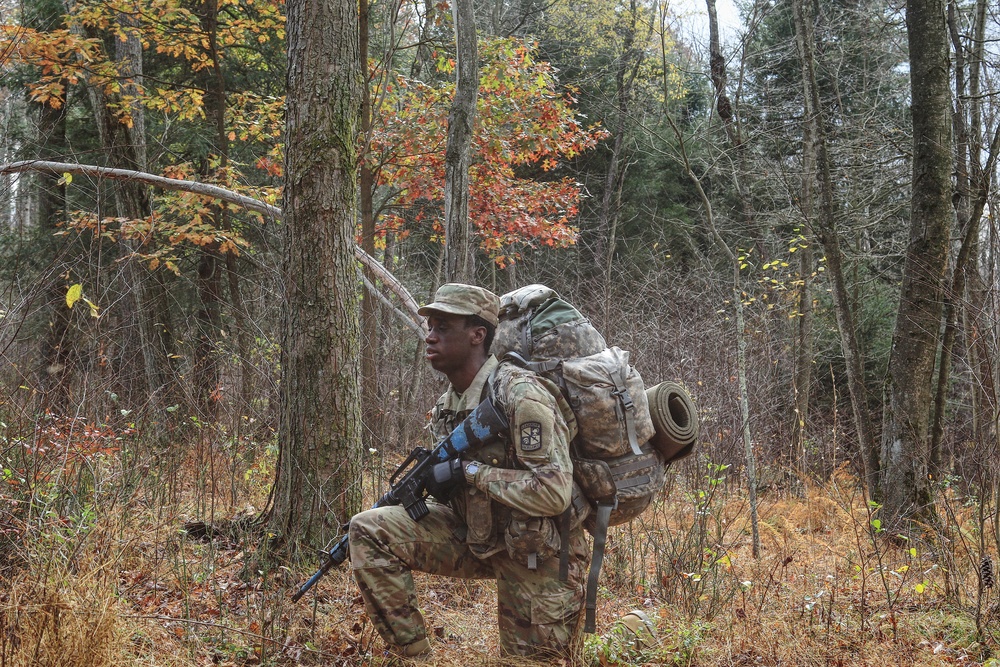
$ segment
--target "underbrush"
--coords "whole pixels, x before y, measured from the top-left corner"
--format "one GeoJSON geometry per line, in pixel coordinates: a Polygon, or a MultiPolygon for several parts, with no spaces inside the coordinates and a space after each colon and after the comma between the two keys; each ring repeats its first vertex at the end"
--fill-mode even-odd
{"type": "MultiPolygon", "coordinates": [[[[129,425],[100,428],[53,418],[28,432],[6,433],[4,477],[0,491],[0,565],[5,585],[0,593],[0,665],[389,665],[346,566],[329,574],[298,604],[290,603],[289,596],[313,571],[261,567],[255,557],[259,537],[238,529],[216,530],[222,519],[249,518],[265,503],[274,464],[273,447],[235,460],[233,449],[214,442],[174,459],[144,449],[129,425]]],[[[998,638],[996,590],[980,584],[984,558],[996,558],[995,542],[977,500],[952,488],[941,491],[941,525],[904,539],[881,530],[877,506],[867,502],[856,480],[842,470],[825,480],[800,479],[793,490],[764,492],[760,510],[762,555],[753,559],[749,535],[749,510],[738,470],[705,460],[685,462],[685,475],[673,473],[667,494],[638,520],[610,531],[598,608],[598,634],[586,637],[579,662],[589,665],[839,665],[926,664],[996,665],[998,638]],[[633,608],[645,612],[656,637],[638,637],[618,620],[633,608]]],[[[435,665],[510,665],[498,655],[493,584],[417,576],[420,598],[435,648],[435,665]]],[[[365,473],[385,478],[383,469],[365,473]]]]}

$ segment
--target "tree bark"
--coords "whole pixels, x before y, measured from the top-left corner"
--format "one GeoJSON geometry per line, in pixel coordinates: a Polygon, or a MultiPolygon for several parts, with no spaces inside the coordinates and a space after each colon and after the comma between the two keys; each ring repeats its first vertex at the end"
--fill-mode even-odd
{"type": "Polygon", "coordinates": [[[358,6],[353,0],[291,0],[287,5],[288,62],[284,204],[284,255],[282,268],[286,311],[282,336],[279,441],[281,447],[270,528],[286,555],[294,555],[300,546],[322,547],[360,508],[360,465],[361,419],[359,379],[360,333],[358,308],[360,279],[354,257],[355,212],[357,203],[357,144],[363,88],[358,39],[358,6]]]}
{"type": "MultiPolygon", "coordinates": [[[[196,312],[199,333],[196,348],[193,374],[200,417],[206,426],[216,424],[221,393],[218,343],[222,340],[222,276],[225,262],[212,247],[203,247],[199,252],[196,286],[200,305],[196,312]]],[[[199,9],[199,19],[206,38],[204,43],[212,66],[201,71],[201,84],[206,91],[205,102],[206,115],[213,125],[219,170],[224,170],[228,163],[228,140],[225,129],[225,113],[226,99],[225,84],[217,42],[219,5],[217,0],[202,0],[199,9]]],[[[211,207],[214,225],[218,229],[226,229],[229,225],[227,211],[213,202],[211,207]]],[[[203,177],[209,177],[212,170],[206,158],[201,170],[203,177]]],[[[205,438],[210,431],[204,427],[201,432],[205,438]]]]}
{"type": "MultiPolygon", "coordinates": [[[[937,479],[946,473],[942,452],[946,406],[952,362],[959,326],[959,314],[963,302],[973,307],[967,309],[966,319],[977,323],[971,333],[970,364],[979,377],[973,388],[975,405],[991,407],[988,423],[994,422],[996,401],[993,389],[992,372],[982,373],[976,362],[982,351],[977,349],[983,339],[975,333],[980,329],[981,307],[985,302],[985,295],[981,290],[978,259],[980,228],[983,213],[992,189],[992,177],[997,158],[999,128],[987,150],[985,168],[982,162],[983,135],[980,86],[980,75],[982,70],[986,1],[980,0],[975,5],[972,37],[967,43],[962,41],[959,10],[955,1],[949,2],[948,15],[949,31],[955,55],[954,76],[956,96],[952,124],[956,142],[955,163],[956,192],[953,199],[959,228],[962,232],[962,241],[955,263],[953,276],[945,301],[945,330],[941,347],[930,448],[930,474],[937,479]]],[[[982,442],[977,433],[973,440],[982,442]]]]}
{"type": "Polygon", "coordinates": [[[929,481],[929,434],[933,376],[942,314],[945,272],[947,266],[950,230],[955,213],[952,209],[949,57],[943,0],[907,0],[906,17],[910,62],[913,151],[910,235],[904,263],[902,288],[889,362],[888,395],[882,437],[882,482],[885,525],[897,526],[905,519],[933,520],[932,491],[929,481]]]}
{"type": "MultiPolygon", "coordinates": [[[[796,459],[804,458],[807,422],[809,409],[813,359],[813,325],[812,290],[813,256],[811,243],[806,243],[808,247],[799,253],[799,271],[801,283],[797,297],[797,323],[793,383],[793,439],[796,459]]],[[[811,85],[809,81],[811,58],[812,28],[803,15],[800,0],[793,0],[793,7],[796,39],[802,68],[804,99],[804,110],[802,128],[802,174],[800,190],[800,208],[803,220],[803,235],[809,238],[813,237],[815,205],[815,185],[818,161],[815,110],[810,103],[811,85]]]]}
{"type": "Polygon", "coordinates": [[[456,38],[456,90],[449,114],[445,167],[444,215],[445,221],[445,282],[473,282],[475,274],[473,235],[468,210],[469,186],[469,167],[478,89],[478,51],[473,0],[453,0],[453,9],[456,38]]]}
{"type": "Polygon", "coordinates": [[[434,0],[423,0],[424,10],[420,20],[419,41],[417,45],[416,53],[411,68],[411,78],[420,80],[425,68],[432,66],[433,50],[431,44],[432,33],[436,18],[437,11],[434,0]]]}
{"type": "Polygon", "coordinates": [[[610,153],[604,179],[604,188],[597,227],[597,237],[595,241],[595,259],[602,268],[604,275],[604,327],[610,323],[610,307],[613,300],[611,292],[613,260],[617,241],[617,227],[619,219],[620,195],[624,177],[623,169],[625,141],[635,81],[644,60],[644,51],[635,48],[636,34],[639,24],[639,10],[636,1],[632,0],[619,32],[622,39],[622,52],[618,60],[616,75],[615,108],[615,119],[610,153]]]}

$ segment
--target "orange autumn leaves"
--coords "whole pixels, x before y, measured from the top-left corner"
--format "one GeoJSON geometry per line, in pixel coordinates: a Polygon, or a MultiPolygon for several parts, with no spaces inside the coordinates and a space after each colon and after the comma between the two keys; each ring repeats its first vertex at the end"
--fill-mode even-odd
{"type": "MultiPolygon", "coordinates": [[[[470,217],[481,249],[502,267],[517,259],[525,248],[535,246],[565,247],[575,241],[581,186],[562,169],[566,162],[593,147],[607,135],[601,128],[584,126],[573,106],[572,92],[562,88],[551,65],[536,59],[534,46],[515,39],[491,39],[480,42],[480,84],[470,176],[470,217]]],[[[65,103],[68,87],[76,85],[100,86],[118,121],[129,126],[137,96],[145,108],[177,123],[204,123],[204,91],[189,85],[170,85],[159,76],[138,83],[121,77],[104,41],[83,36],[97,31],[118,39],[138,37],[144,50],[182,62],[193,72],[210,66],[206,36],[195,15],[177,0],[110,0],[76,3],[60,29],[43,32],[16,25],[0,26],[0,48],[6,56],[5,70],[14,63],[34,67],[25,86],[32,101],[57,107],[65,103]],[[116,18],[128,13],[136,27],[125,27],[116,18]]],[[[434,238],[444,237],[441,226],[448,113],[455,85],[448,73],[455,64],[442,54],[436,61],[444,80],[429,84],[393,72],[373,71],[373,127],[364,156],[376,175],[377,199],[385,203],[378,223],[379,233],[405,236],[418,229],[434,238]]],[[[227,174],[217,180],[226,187],[242,191],[241,183],[282,177],[283,99],[235,89],[227,92],[226,137],[247,147],[241,164],[231,160],[227,174]]],[[[155,229],[156,245],[210,245],[222,252],[238,252],[239,240],[231,248],[218,241],[231,237],[211,228],[202,198],[160,194],[157,198],[159,219],[106,226],[104,232],[120,228],[116,238],[140,237],[146,258],[175,270],[172,253],[150,246],[155,229]],[[192,208],[185,221],[184,202],[192,208]]],[[[220,5],[232,5],[218,31],[220,65],[268,69],[252,45],[285,39],[282,0],[220,0],[220,5]]],[[[190,165],[159,165],[161,173],[180,170],[191,175],[190,165]]],[[[279,201],[278,189],[265,188],[268,202],[279,201]]],[[[95,222],[92,215],[78,214],[74,220],[95,222]]]]}
{"type": "MultiPolygon", "coordinates": [[[[540,245],[563,247],[574,243],[578,231],[574,224],[582,188],[572,177],[557,175],[560,164],[593,147],[607,135],[603,129],[583,126],[576,114],[570,92],[562,92],[551,64],[535,60],[533,47],[515,39],[493,39],[481,44],[480,84],[474,132],[474,153],[470,167],[470,217],[482,249],[501,266],[514,261],[525,246],[540,245]]],[[[383,219],[381,229],[407,233],[415,225],[430,225],[433,234],[442,235],[441,224],[447,120],[455,83],[429,84],[397,75],[387,78],[376,98],[378,102],[368,158],[381,186],[395,189],[394,206],[383,219]]],[[[453,62],[441,57],[436,66],[448,72],[453,62]]]]}

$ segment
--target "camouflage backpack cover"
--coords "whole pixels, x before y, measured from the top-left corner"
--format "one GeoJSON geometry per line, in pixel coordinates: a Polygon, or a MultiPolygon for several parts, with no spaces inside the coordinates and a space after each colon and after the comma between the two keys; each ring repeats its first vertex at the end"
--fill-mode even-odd
{"type": "MultiPolygon", "coordinates": [[[[578,434],[570,446],[575,480],[592,509],[584,524],[594,537],[594,554],[588,579],[586,632],[594,632],[597,584],[608,528],[632,520],[649,506],[664,486],[667,461],[657,447],[656,430],[642,378],[629,363],[629,353],[616,347],[608,347],[604,338],[582,314],[550,288],[536,283],[501,296],[500,319],[492,349],[496,356],[536,372],[552,381],[561,388],[578,421],[578,434]]],[[[563,565],[567,557],[564,546],[563,565]]]]}

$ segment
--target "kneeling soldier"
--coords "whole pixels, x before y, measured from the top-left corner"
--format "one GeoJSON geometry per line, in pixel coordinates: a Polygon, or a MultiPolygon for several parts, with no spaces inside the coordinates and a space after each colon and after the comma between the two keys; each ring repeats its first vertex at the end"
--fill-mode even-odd
{"type": "Polygon", "coordinates": [[[498,322],[499,298],[491,292],[471,285],[445,284],[437,290],[434,302],[419,309],[427,317],[426,358],[432,367],[445,375],[451,384],[432,410],[431,430],[436,439],[444,438],[492,391],[510,423],[510,438],[482,448],[462,464],[464,483],[448,504],[429,503],[430,514],[415,523],[401,506],[379,507],[354,516],[349,527],[351,565],[373,624],[394,653],[416,657],[430,650],[424,622],[416,601],[411,570],[467,579],[497,580],[499,633],[502,649],[509,654],[527,656],[568,655],[578,638],[589,552],[581,524],[583,517],[572,511],[573,475],[569,446],[576,433],[576,419],[557,386],[530,371],[499,361],[488,353],[498,322]]]}

